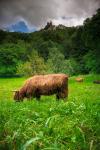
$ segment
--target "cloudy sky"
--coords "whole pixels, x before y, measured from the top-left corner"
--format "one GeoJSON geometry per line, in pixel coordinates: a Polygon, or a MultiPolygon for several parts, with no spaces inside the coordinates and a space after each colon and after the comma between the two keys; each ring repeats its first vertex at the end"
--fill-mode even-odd
{"type": "Polygon", "coordinates": [[[0,29],[5,28],[15,24],[15,25],[19,23],[20,21],[24,21],[27,26],[27,27],[30,31],[36,29],[38,29],[45,26],[47,21],[53,20],[52,21],[55,25],[62,24],[68,26],[74,26],[82,24],[84,20],[85,19],[92,16],[100,6],[100,0],[0,0],[0,29]]]}

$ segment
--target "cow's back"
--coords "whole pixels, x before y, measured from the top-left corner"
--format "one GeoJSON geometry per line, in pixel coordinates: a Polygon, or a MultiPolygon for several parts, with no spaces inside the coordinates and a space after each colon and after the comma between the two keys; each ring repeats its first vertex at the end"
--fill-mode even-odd
{"type": "Polygon", "coordinates": [[[34,76],[28,80],[28,91],[31,92],[31,91],[36,92],[36,91],[41,94],[46,95],[56,93],[58,89],[59,89],[64,87],[65,89],[65,85],[67,88],[67,81],[68,77],[64,74],[50,74],[48,75],[38,75],[34,76]]]}
{"type": "Polygon", "coordinates": [[[43,87],[45,85],[52,85],[52,86],[56,84],[63,84],[61,83],[65,81],[63,80],[65,80],[69,77],[67,75],[63,74],[50,74],[48,75],[36,75],[31,78],[28,80],[29,84],[31,84],[35,86],[42,86],[43,87]]]}

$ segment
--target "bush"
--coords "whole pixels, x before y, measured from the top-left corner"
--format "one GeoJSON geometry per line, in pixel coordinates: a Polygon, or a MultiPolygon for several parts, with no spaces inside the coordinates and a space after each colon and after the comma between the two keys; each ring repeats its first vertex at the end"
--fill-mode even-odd
{"type": "Polygon", "coordinates": [[[79,66],[77,62],[73,59],[68,59],[70,60],[65,60],[63,63],[63,69],[64,73],[66,73],[70,75],[74,75],[79,73],[79,66]]]}
{"type": "Polygon", "coordinates": [[[37,51],[33,51],[31,55],[29,56],[29,60],[27,62],[23,63],[19,63],[17,67],[17,74],[19,74],[23,76],[31,76],[37,74],[45,74],[46,72],[46,65],[43,58],[38,55],[37,51]]]}
{"type": "Polygon", "coordinates": [[[25,54],[26,47],[25,46],[24,42],[20,41],[19,42],[15,44],[11,43],[1,44],[0,47],[0,76],[15,76],[16,72],[16,67],[19,61],[26,61],[26,57],[27,57],[25,54]]]}
{"type": "Polygon", "coordinates": [[[84,57],[85,63],[85,68],[89,71],[87,72],[94,73],[100,73],[100,59],[98,57],[100,56],[97,57],[93,51],[91,51],[87,53],[84,57]]]}
{"type": "Polygon", "coordinates": [[[17,74],[23,76],[31,76],[33,73],[32,66],[31,68],[31,63],[27,61],[28,62],[23,63],[19,63],[17,66],[17,74]]]}
{"type": "Polygon", "coordinates": [[[79,73],[79,66],[75,60],[74,59],[70,59],[66,60],[64,56],[59,50],[60,49],[54,48],[52,49],[51,50],[49,54],[49,57],[47,61],[47,63],[49,70],[50,73],[63,73],[71,75],[79,73]]]}

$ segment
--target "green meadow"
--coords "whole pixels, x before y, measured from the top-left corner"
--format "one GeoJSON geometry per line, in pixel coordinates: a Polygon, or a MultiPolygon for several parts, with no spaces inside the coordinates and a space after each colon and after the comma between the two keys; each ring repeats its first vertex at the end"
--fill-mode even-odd
{"type": "Polygon", "coordinates": [[[79,83],[75,81],[76,76],[69,78],[69,94],[67,102],[60,101],[56,101],[55,96],[43,96],[40,101],[36,101],[36,98],[29,101],[25,100],[22,102],[14,102],[13,97],[13,90],[19,89],[23,84],[26,79],[24,78],[1,78],[0,81],[0,150],[99,150],[100,146],[100,84],[94,84],[93,81],[94,80],[100,79],[100,75],[86,75],[82,77],[84,78],[84,82],[79,83]]]}

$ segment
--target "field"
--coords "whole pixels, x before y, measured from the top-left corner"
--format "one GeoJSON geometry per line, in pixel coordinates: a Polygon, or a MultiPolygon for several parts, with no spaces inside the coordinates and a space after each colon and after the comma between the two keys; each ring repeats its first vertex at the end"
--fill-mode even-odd
{"type": "Polygon", "coordinates": [[[29,101],[25,100],[25,102],[15,103],[13,99],[13,94],[12,90],[18,89],[22,85],[25,78],[8,78],[4,79],[4,78],[0,79],[0,150],[99,150],[100,146],[100,84],[94,84],[92,80],[100,79],[100,75],[85,75],[83,83],[77,83],[75,80],[76,77],[69,78],[69,95],[68,100],[65,104],[62,99],[61,101],[56,101],[55,96],[42,97],[40,102],[36,101],[36,99],[29,101]]]}

